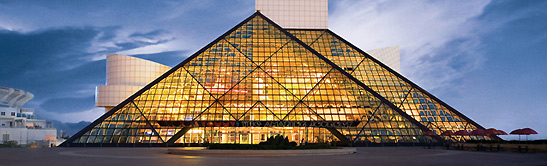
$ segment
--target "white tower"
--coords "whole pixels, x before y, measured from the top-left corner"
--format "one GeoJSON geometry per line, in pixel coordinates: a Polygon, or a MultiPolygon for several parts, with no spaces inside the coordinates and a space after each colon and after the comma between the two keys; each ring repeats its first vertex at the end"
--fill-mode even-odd
{"type": "Polygon", "coordinates": [[[328,0],[255,0],[255,9],[258,10],[267,17],[275,22],[279,25],[284,28],[305,29],[328,29],[328,0]]]}

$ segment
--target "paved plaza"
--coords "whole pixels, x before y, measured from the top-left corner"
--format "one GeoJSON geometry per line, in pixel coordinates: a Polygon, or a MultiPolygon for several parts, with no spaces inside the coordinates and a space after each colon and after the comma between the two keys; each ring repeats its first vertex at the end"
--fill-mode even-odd
{"type": "Polygon", "coordinates": [[[0,166],[31,166],[35,165],[52,166],[63,166],[68,165],[75,166],[98,165],[145,165],[149,166],[156,165],[178,165],[182,166],[193,165],[212,165],[216,166],[225,165],[281,165],[285,166],[320,165],[444,165],[490,165],[494,166],[513,165],[529,165],[534,166],[543,165],[547,165],[547,153],[490,152],[461,151],[453,150],[444,150],[438,147],[435,149],[425,149],[422,147],[358,147],[356,154],[338,155],[290,156],[203,156],[188,156],[167,154],[167,148],[37,148],[33,149],[21,148],[4,148],[0,149],[0,166]]]}

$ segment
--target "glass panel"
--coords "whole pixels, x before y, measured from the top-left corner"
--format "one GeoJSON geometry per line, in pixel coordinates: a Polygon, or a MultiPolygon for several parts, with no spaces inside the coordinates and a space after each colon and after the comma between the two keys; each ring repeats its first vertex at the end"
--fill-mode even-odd
{"type": "Polygon", "coordinates": [[[466,129],[472,130],[478,128],[466,122],[463,118],[459,117],[447,108],[439,103],[430,96],[420,91],[404,80],[380,65],[376,62],[355,50],[346,43],[329,33],[325,33],[310,46],[319,52],[333,62],[341,67],[356,78],[391,102],[409,115],[419,121],[424,125],[439,133],[443,131],[450,130],[454,131],[466,129]]]}
{"type": "Polygon", "coordinates": [[[78,140],[74,143],[163,143],[159,137],[154,131],[150,129],[151,127],[146,121],[140,112],[131,104],[126,106],[119,110],[111,116],[107,118],[102,122],[86,133],[78,140]],[[127,140],[128,137],[135,137],[136,139],[127,140]]]}
{"type": "Polygon", "coordinates": [[[407,114],[438,133],[445,130],[476,129],[451,111],[397,76],[325,31],[316,31],[289,30],[293,34],[341,67],[343,71],[338,70],[267,22],[262,17],[258,16],[243,24],[224,38],[212,44],[182,66],[171,70],[169,75],[159,81],[129,103],[95,126],[78,139],[74,143],[162,143],[170,139],[180,131],[187,131],[175,143],[257,143],[274,134],[281,134],[296,142],[327,142],[339,140],[330,131],[338,131],[349,140],[356,142],[394,143],[409,142],[422,142],[426,140],[420,129],[402,114],[407,114]],[[303,124],[310,122],[350,122],[354,125],[333,127],[325,126],[284,126],[243,126],[238,123],[259,121],[268,123],[297,121],[303,124]],[[349,73],[389,101],[381,100],[345,74],[349,73]]]}
{"type": "Polygon", "coordinates": [[[321,30],[286,30],[291,34],[299,39],[307,45],[311,45],[314,42],[322,35],[327,31],[321,30]]]}
{"type": "Polygon", "coordinates": [[[260,17],[255,17],[249,21],[250,22],[245,23],[240,27],[224,38],[247,57],[257,64],[259,64],[263,61],[269,57],[274,53],[286,43],[289,41],[289,37],[280,30],[276,28],[265,20],[260,17]]]}

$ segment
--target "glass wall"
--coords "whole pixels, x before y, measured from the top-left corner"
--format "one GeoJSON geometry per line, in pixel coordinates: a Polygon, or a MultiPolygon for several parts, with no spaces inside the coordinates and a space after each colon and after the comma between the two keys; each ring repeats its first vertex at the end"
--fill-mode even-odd
{"type": "MultiPolygon", "coordinates": [[[[380,65],[378,61],[373,60],[371,56],[364,55],[331,32],[326,30],[288,30],[290,32],[324,56],[343,69],[388,100],[409,115],[433,131],[438,134],[448,130],[453,131],[466,130],[471,131],[478,128],[467,121],[445,106],[441,104],[432,96],[427,94],[422,90],[416,86],[405,80],[400,76],[396,75],[394,71],[387,70],[387,66],[380,65]]],[[[465,137],[463,138],[471,139],[471,137],[465,137]]]]}
{"type": "Polygon", "coordinates": [[[305,142],[329,142],[336,141],[382,143],[396,143],[425,142],[422,132],[427,126],[438,133],[445,130],[468,129],[475,128],[425,94],[372,61],[323,31],[290,31],[339,66],[333,64],[259,14],[255,14],[249,19],[216,40],[154,82],[94,123],[93,127],[78,137],[74,143],[207,143],[231,143],[256,144],[273,135],[281,134],[298,143],[305,142]],[[296,122],[291,126],[241,125],[255,122],[296,122]],[[323,126],[313,126],[313,122],[325,122],[323,126]]]}

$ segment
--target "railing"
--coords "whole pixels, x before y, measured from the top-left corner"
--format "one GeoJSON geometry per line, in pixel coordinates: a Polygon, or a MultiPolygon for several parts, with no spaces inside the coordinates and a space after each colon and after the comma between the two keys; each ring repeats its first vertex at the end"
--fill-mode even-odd
{"type": "Polygon", "coordinates": [[[0,126],[0,128],[24,128],[33,130],[48,129],[55,129],[57,128],[49,127],[34,127],[18,126],[11,126],[13,127],[7,126],[0,126]]]}
{"type": "Polygon", "coordinates": [[[36,116],[34,115],[29,115],[25,114],[17,113],[16,117],[20,117],[28,119],[36,119],[36,116]]]}

